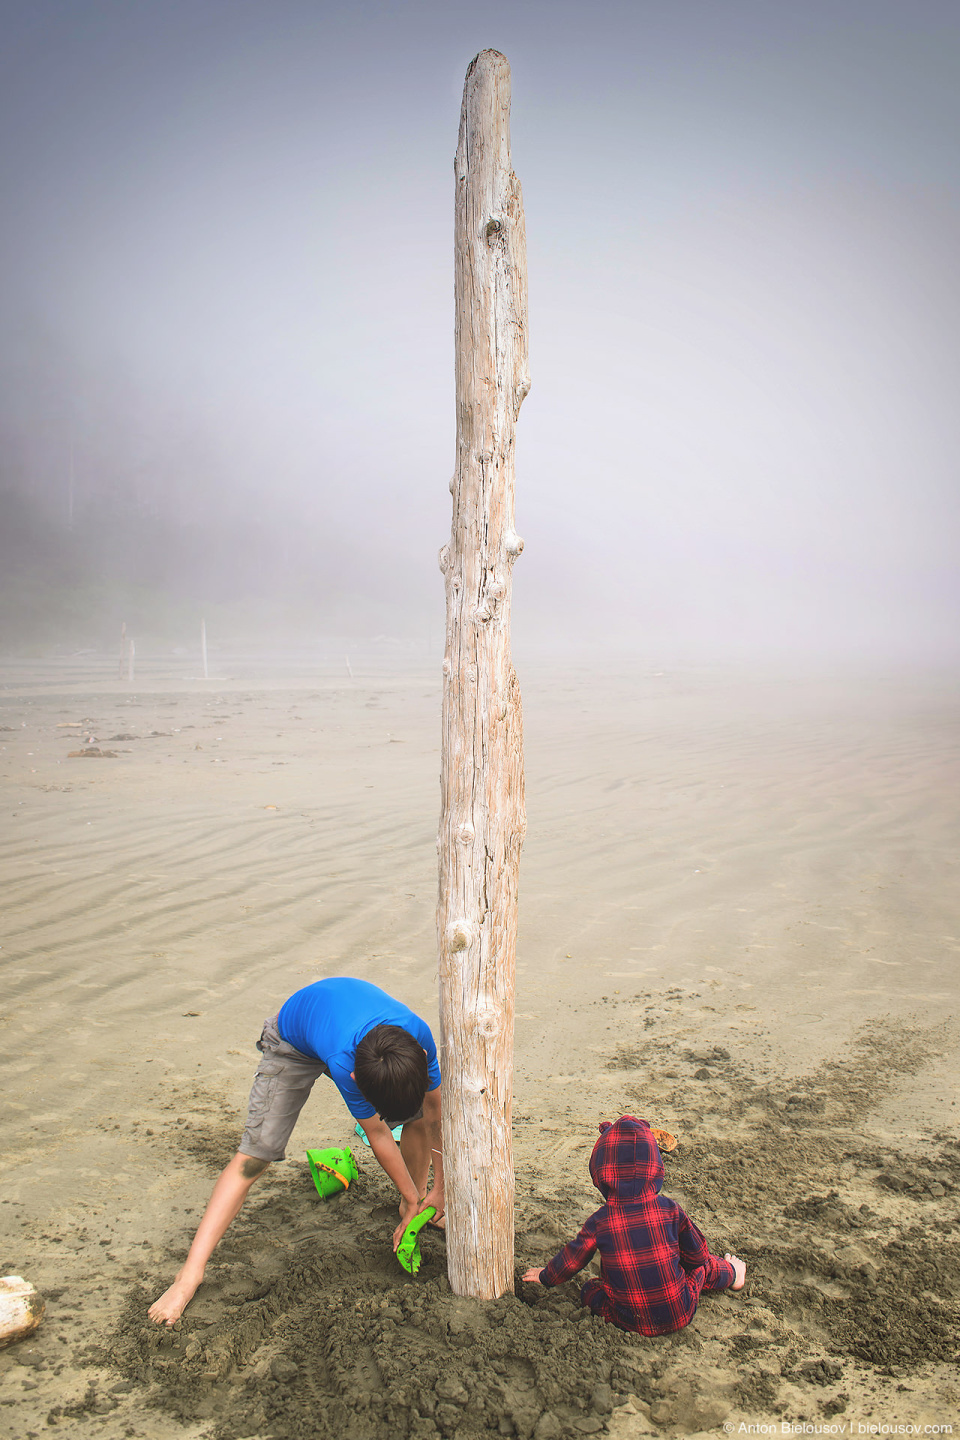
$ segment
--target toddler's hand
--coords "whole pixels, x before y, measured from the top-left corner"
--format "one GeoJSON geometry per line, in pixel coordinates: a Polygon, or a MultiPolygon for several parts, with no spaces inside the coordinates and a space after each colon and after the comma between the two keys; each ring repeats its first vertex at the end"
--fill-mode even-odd
{"type": "Polygon", "coordinates": [[[539,1268],[530,1268],[523,1274],[522,1279],[524,1282],[541,1283],[540,1279],[542,1266],[539,1268]]]}
{"type": "Polygon", "coordinates": [[[733,1266],[735,1273],[735,1277],[732,1284],[729,1288],[736,1291],[742,1289],[745,1283],[746,1267],[745,1261],[727,1251],[723,1258],[733,1266]]]}

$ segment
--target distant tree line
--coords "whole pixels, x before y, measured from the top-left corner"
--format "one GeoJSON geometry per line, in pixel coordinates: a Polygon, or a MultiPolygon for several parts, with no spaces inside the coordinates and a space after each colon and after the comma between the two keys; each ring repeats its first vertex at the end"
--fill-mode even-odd
{"type": "Polygon", "coordinates": [[[258,627],[333,633],[422,632],[424,620],[442,611],[431,546],[411,564],[387,525],[380,527],[318,455],[315,475],[272,475],[261,453],[247,453],[238,434],[224,435],[210,416],[177,404],[136,381],[115,361],[94,364],[32,319],[16,329],[0,327],[0,649],[113,646],[121,624],[164,643],[194,643],[201,614],[242,635],[258,627]]]}

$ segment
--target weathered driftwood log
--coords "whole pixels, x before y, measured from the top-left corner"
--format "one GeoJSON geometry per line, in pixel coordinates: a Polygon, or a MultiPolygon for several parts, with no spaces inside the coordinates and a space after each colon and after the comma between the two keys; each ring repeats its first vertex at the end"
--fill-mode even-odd
{"type": "Polygon", "coordinates": [[[514,445],[516,417],[528,390],[525,231],[520,187],[511,167],[509,135],[510,69],[504,55],[486,49],[473,60],[466,74],[456,161],[455,267],[457,450],[450,543],[440,553],[447,607],[443,694],[438,927],[441,1027],[444,1059],[443,1126],[449,1280],[455,1293],[490,1299],[514,1289],[514,1186],[511,1137],[515,956],[520,852],[525,829],[520,692],[510,653],[511,571],[523,545],[514,529],[514,445]]]}
{"type": "Polygon", "coordinates": [[[27,1336],[38,1327],[45,1311],[45,1302],[32,1285],[20,1276],[11,1275],[0,1278],[0,1347],[27,1336]]]}

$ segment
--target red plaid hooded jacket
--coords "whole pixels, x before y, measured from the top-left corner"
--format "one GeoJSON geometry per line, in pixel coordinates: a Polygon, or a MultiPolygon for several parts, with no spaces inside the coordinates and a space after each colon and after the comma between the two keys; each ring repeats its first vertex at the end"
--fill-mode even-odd
{"type": "Polygon", "coordinates": [[[728,1288],[736,1278],[732,1264],[710,1254],[705,1238],[676,1202],[660,1195],[664,1165],[647,1121],[626,1115],[612,1124],[603,1121],[590,1161],[590,1177],[607,1202],[589,1218],[577,1237],[564,1247],[540,1273],[542,1285],[559,1285],[575,1274],[599,1251],[600,1279],[590,1280],[581,1289],[581,1300],[594,1312],[620,1328],[651,1336],[675,1332],[689,1323],[695,1312],[701,1291],[728,1288]]]}

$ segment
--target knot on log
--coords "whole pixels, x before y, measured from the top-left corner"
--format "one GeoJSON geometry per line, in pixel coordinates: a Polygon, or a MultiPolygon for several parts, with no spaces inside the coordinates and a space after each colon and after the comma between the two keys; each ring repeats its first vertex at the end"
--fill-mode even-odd
{"type": "Polygon", "coordinates": [[[449,545],[445,544],[439,549],[438,559],[439,567],[442,573],[446,574],[450,564],[450,552],[449,545]]]}
{"type": "Polygon", "coordinates": [[[505,225],[500,219],[492,218],[487,222],[484,233],[486,242],[491,249],[498,244],[503,244],[505,240],[505,225]]]}
{"type": "Polygon", "coordinates": [[[442,664],[442,672],[444,676],[449,676],[452,672],[453,666],[449,657],[444,657],[442,664]]]}
{"type": "Polygon", "coordinates": [[[513,530],[508,530],[504,536],[504,546],[507,556],[514,559],[522,553],[524,546],[524,540],[513,530]]]}
{"type": "Polygon", "coordinates": [[[468,844],[472,842],[475,836],[475,830],[472,822],[466,821],[461,824],[457,829],[457,839],[463,844],[468,844]]]}
{"type": "Polygon", "coordinates": [[[486,587],[486,595],[495,601],[500,599],[504,596],[506,587],[502,579],[497,576],[493,576],[486,587]]]}
{"type": "Polygon", "coordinates": [[[499,1035],[502,1027],[500,1014],[494,1007],[485,1007],[478,1011],[475,1020],[475,1030],[478,1035],[487,1040],[492,1040],[499,1035]]]}
{"type": "Polygon", "coordinates": [[[452,952],[459,952],[468,948],[472,941],[472,934],[469,926],[465,920],[458,920],[451,923],[447,929],[447,941],[449,948],[452,952]]]}

